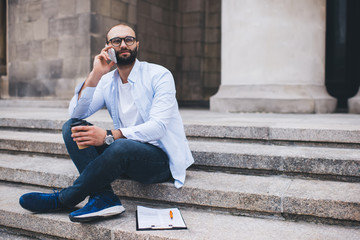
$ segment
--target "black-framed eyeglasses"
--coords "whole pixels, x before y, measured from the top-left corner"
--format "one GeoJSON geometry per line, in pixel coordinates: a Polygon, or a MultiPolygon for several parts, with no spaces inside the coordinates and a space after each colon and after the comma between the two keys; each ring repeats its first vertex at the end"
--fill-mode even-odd
{"type": "Polygon", "coordinates": [[[123,40],[124,40],[125,44],[128,46],[130,46],[134,44],[136,39],[136,38],[131,36],[127,36],[123,38],[117,37],[111,39],[106,43],[110,43],[109,42],[113,45],[112,46],[116,47],[120,46],[123,40]]]}

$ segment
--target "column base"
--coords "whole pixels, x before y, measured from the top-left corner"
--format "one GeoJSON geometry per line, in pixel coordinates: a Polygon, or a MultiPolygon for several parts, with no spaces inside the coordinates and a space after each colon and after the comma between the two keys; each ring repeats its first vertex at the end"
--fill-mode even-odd
{"type": "Polygon", "coordinates": [[[248,85],[226,86],[222,85],[216,95],[210,98],[210,111],[227,112],[250,112],[283,113],[330,113],[334,112],[336,108],[337,100],[329,95],[326,90],[325,86],[311,85],[248,85]]]}
{"type": "Polygon", "coordinates": [[[360,113],[360,91],[358,91],[357,95],[356,95],[353,97],[349,99],[348,100],[348,105],[349,113],[353,113],[358,114],[360,113]]]}
{"type": "Polygon", "coordinates": [[[0,76],[0,99],[8,99],[9,97],[9,83],[8,76],[4,75],[2,76],[0,76]]]}

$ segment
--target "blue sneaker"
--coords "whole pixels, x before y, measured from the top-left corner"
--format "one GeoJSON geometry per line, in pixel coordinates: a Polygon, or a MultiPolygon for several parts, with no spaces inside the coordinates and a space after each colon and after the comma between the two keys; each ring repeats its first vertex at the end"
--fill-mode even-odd
{"type": "Polygon", "coordinates": [[[30,211],[38,213],[42,213],[65,209],[66,207],[60,203],[59,198],[59,193],[58,191],[54,191],[54,193],[45,193],[33,192],[22,195],[19,200],[20,205],[25,209],[29,210],[30,211]]]}
{"type": "Polygon", "coordinates": [[[102,193],[101,195],[97,194],[97,195],[90,196],[88,203],[82,208],[69,214],[70,220],[74,222],[87,222],[95,220],[102,218],[113,216],[120,214],[126,210],[122,205],[118,197],[112,193],[102,193]]]}

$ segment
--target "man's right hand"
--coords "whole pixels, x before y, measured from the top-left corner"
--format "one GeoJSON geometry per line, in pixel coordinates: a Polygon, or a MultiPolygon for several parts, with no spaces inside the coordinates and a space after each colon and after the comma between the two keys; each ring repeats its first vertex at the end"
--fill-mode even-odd
{"type": "Polygon", "coordinates": [[[100,54],[96,55],[94,59],[92,72],[96,75],[101,75],[101,76],[109,72],[114,65],[115,63],[111,61],[108,54],[108,50],[112,48],[111,46],[106,46],[101,50],[100,54]],[[110,63],[107,62],[110,61],[110,63]]]}
{"type": "Polygon", "coordinates": [[[77,98],[80,98],[82,90],[86,88],[87,87],[96,87],[99,82],[101,78],[104,74],[108,73],[115,64],[115,63],[111,61],[107,52],[111,47],[112,46],[107,46],[101,50],[100,54],[96,55],[94,59],[93,65],[93,69],[88,76],[86,80],[79,93],[79,97],[77,98]],[[107,62],[110,61],[109,63],[107,62]]]}
{"type": "Polygon", "coordinates": [[[71,129],[73,133],[72,134],[71,136],[76,143],[80,146],[100,146],[104,144],[104,140],[106,135],[106,130],[96,126],[76,126],[71,129]]]}

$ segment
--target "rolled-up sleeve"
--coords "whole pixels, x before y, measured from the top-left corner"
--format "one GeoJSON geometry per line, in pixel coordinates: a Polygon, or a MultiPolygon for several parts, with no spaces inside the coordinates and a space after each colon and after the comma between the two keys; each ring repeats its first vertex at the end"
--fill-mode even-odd
{"type": "Polygon", "coordinates": [[[79,94],[79,93],[84,83],[84,82],[80,84],[75,88],[75,93],[69,105],[69,114],[71,118],[76,118],[83,119],[88,117],[103,107],[104,103],[104,98],[103,100],[102,94],[100,90],[101,87],[87,87],[83,89],[80,97],[78,100],[79,94]]]}

